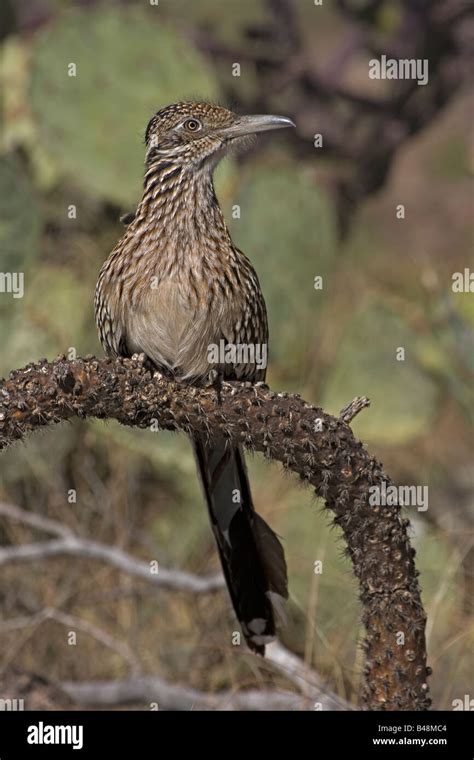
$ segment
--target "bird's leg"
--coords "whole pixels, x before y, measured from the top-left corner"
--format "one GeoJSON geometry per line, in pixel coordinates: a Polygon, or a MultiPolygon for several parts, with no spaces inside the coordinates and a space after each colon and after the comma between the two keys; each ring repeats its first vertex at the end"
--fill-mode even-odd
{"type": "Polygon", "coordinates": [[[136,353],[132,354],[131,359],[143,365],[144,365],[147,359],[146,354],[142,352],[143,353],[136,353]]]}
{"type": "MultiPolygon", "coordinates": [[[[156,377],[157,372],[157,368],[145,353],[134,353],[130,358],[141,366],[145,369],[149,371],[156,377]]],[[[159,370],[158,373],[161,378],[161,370],[159,370]]]]}
{"type": "Polygon", "coordinates": [[[202,382],[204,388],[213,388],[216,390],[217,402],[218,406],[222,404],[222,400],[221,395],[224,374],[223,370],[213,367],[209,372],[204,378],[202,382]]]}

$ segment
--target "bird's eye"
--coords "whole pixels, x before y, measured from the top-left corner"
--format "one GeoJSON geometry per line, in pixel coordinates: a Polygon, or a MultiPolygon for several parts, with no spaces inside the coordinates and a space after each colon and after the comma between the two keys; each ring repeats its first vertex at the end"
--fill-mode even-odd
{"type": "Polygon", "coordinates": [[[191,132],[195,132],[201,129],[201,124],[197,119],[191,118],[185,121],[183,126],[189,131],[191,132]]]}

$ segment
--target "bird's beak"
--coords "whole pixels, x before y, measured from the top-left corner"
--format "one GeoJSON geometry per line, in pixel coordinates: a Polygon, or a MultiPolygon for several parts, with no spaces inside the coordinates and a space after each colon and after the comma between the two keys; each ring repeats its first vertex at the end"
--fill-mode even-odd
{"type": "Polygon", "coordinates": [[[246,116],[239,116],[231,127],[225,128],[222,132],[225,137],[230,139],[254,134],[260,132],[289,127],[295,127],[294,121],[286,117],[275,115],[250,115],[246,116]]]}

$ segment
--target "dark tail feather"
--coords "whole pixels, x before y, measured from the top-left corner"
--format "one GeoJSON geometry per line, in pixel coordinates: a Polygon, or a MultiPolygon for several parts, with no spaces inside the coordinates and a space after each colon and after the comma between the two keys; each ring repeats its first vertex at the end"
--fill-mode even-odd
{"type": "Polygon", "coordinates": [[[275,613],[282,609],[282,601],[288,597],[287,584],[287,572],[283,549],[276,535],[262,518],[254,511],[243,453],[239,447],[230,447],[223,441],[212,445],[206,444],[200,439],[192,439],[213,530],[216,540],[224,573],[234,609],[249,647],[260,654],[264,654],[266,644],[275,638],[275,613]]]}

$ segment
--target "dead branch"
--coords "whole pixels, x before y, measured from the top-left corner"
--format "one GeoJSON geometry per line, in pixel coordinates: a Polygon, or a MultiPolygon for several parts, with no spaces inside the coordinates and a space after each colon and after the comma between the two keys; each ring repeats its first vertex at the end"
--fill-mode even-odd
{"type": "Polygon", "coordinates": [[[104,707],[147,703],[156,705],[155,709],[170,710],[214,710],[237,711],[291,710],[314,709],[308,700],[295,693],[276,690],[223,691],[211,695],[187,687],[177,686],[155,676],[141,676],[121,681],[73,682],[64,682],[58,685],[73,701],[81,705],[90,705],[104,707]]]}
{"type": "Polygon", "coordinates": [[[190,592],[199,594],[213,592],[224,587],[223,577],[219,574],[205,578],[182,571],[165,568],[158,564],[158,572],[153,572],[150,563],[133,557],[122,550],[91,540],[78,537],[70,529],[58,522],[27,511],[13,505],[0,503],[0,516],[4,516],[60,536],[56,539],[0,548],[0,566],[16,562],[35,561],[62,556],[92,559],[104,562],[132,576],[136,577],[165,590],[190,592]]]}
{"type": "MultiPolygon", "coordinates": [[[[69,615],[53,608],[45,608],[35,614],[16,618],[0,624],[0,632],[7,632],[39,625],[48,620],[53,620],[75,630],[79,630],[91,636],[126,659],[131,667],[131,676],[121,681],[79,682],[66,682],[54,685],[79,705],[117,706],[121,704],[156,702],[159,709],[238,710],[326,710],[347,711],[355,708],[327,688],[322,678],[301,660],[277,642],[269,645],[266,661],[298,687],[300,694],[279,690],[222,691],[214,694],[209,694],[185,687],[172,685],[160,678],[143,674],[138,661],[127,645],[84,619],[69,615]]],[[[3,676],[0,685],[4,693],[10,693],[11,687],[5,686],[3,676]]],[[[18,683],[18,673],[14,680],[18,683]]]]}
{"type": "Polygon", "coordinates": [[[41,675],[20,671],[16,668],[10,668],[7,673],[1,675],[0,686],[2,697],[23,699],[25,710],[74,710],[82,706],[112,708],[122,705],[142,705],[145,709],[172,710],[225,710],[229,711],[244,710],[248,711],[267,710],[314,710],[313,704],[298,694],[282,690],[274,690],[222,691],[211,695],[185,687],[173,685],[161,678],[150,676],[135,676],[121,681],[73,682],[56,683],[41,675]]]}
{"type": "Polygon", "coordinates": [[[158,677],[138,676],[122,681],[108,681],[83,683],[67,682],[60,684],[61,689],[74,701],[83,705],[97,705],[110,707],[128,703],[157,703],[158,709],[171,710],[185,710],[189,709],[206,710],[328,710],[345,711],[354,709],[351,705],[327,689],[319,675],[310,669],[297,657],[277,642],[268,646],[266,659],[301,690],[301,694],[280,690],[258,690],[222,691],[211,695],[185,687],[170,684],[158,677]]]}
{"type": "Polygon", "coordinates": [[[322,705],[319,709],[342,710],[354,710],[353,706],[333,693],[329,692],[321,676],[296,655],[285,648],[280,642],[276,641],[267,646],[265,658],[277,670],[300,689],[302,695],[311,702],[315,710],[318,702],[322,705]]]}
{"type": "Polygon", "coordinates": [[[426,617],[421,602],[413,551],[407,533],[409,521],[401,517],[399,506],[376,506],[369,503],[370,489],[390,482],[380,463],[370,456],[343,419],[333,417],[293,395],[273,392],[264,385],[251,386],[225,383],[218,393],[214,388],[200,388],[168,382],[158,373],[152,374],[137,358],[112,361],[99,361],[92,357],[71,361],[59,356],[54,362],[41,361],[14,372],[0,386],[0,448],[23,438],[37,428],[77,417],[110,418],[126,425],[148,428],[150,435],[156,429],[199,433],[209,437],[224,436],[281,463],[311,485],[333,513],[335,522],[342,529],[360,588],[363,621],[366,627],[364,681],[361,700],[367,708],[388,710],[425,709],[429,706],[427,679],[425,632],[426,617]]]}

